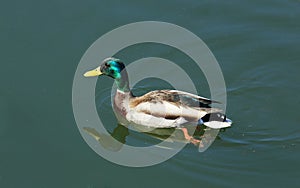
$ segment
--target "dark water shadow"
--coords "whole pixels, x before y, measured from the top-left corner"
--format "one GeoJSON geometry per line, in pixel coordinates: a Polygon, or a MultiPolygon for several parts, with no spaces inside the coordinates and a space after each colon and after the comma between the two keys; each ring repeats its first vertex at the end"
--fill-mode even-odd
{"type": "MultiPolygon", "coordinates": [[[[182,128],[160,128],[148,130],[145,126],[139,126],[138,129],[141,134],[144,134],[156,139],[172,143],[175,142],[179,142],[188,144],[190,143],[196,146],[199,152],[205,151],[213,142],[219,133],[219,129],[212,129],[202,125],[186,125],[185,126],[182,128]],[[192,138],[187,140],[187,138],[183,130],[183,128],[187,131],[187,133],[192,138]]],[[[119,151],[123,146],[126,142],[126,138],[130,133],[128,127],[120,124],[117,125],[112,132],[108,134],[104,134],[99,132],[94,128],[90,127],[84,127],[83,130],[88,134],[98,141],[99,144],[106,149],[112,151],[119,151]]],[[[173,149],[171,148],[165,148],[168,149],[173,149]]]]}

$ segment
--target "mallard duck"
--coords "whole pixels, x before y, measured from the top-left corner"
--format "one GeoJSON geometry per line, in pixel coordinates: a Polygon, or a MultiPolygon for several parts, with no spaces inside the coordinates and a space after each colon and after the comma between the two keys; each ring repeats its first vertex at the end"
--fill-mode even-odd
{"type": "MultiPolygon", "coordinates": [[[[85,77],[90,77],[104,75],[108,76],[114,79],[117,87],[113,102],[113,108],[119,122],[124,125],[133,124],[139,125],[151,128],[182,128],[185,123],[203,124],[208,127],[215,129],[225,128],[231,126],[231,120],[227,118],[220,109],[211,107],[209,104],[218,102],[183,91],[173,90],[158,90],[152,91],[141,96],[134,96],[130,89],[127,71],[123,62],[119,59],[111,57],[103,60],[100,66],[84,74],[85,77]]],[[[187,138],[190,138],[186,129],[182,129],[187,138]]]]}

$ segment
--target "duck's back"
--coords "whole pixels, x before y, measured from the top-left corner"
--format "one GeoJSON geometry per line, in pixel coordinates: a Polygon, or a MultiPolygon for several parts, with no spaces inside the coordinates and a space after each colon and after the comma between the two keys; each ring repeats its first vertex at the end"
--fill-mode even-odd
{"type": "MultiPolygon", "coordinates": [[[[174,90],[156,90],[139,97],[133,97],[129,99],[128,108],[128,112],[126,115],[126,119],[130,122],[150,127],[161,128],[178,127],[185,123],[190,122],[196,123],[201,122],[199,123],[207,123],[200,118],[211,120],[212,119],[207,117],[213,117],[212,121],[213,120],[219,122],[224,122],[226,119],[225,115],[222,114],[220,109],[212,108],[209,105],[215,101],[185,92],[174,90]]],[[[231,125],[227,124],[221,124],[217,126],[227,127],[231,125]]]]}

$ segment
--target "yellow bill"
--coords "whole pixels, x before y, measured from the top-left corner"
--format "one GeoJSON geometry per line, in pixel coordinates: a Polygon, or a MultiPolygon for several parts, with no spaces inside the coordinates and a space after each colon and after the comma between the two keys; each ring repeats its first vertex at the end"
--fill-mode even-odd
{"type": "Polygon", "coordinates": [[[100,67],[98,67],[95,69],[87,72],[83,75],[86,77],[100,76],[102,73],[100,70],[100,67]]]}

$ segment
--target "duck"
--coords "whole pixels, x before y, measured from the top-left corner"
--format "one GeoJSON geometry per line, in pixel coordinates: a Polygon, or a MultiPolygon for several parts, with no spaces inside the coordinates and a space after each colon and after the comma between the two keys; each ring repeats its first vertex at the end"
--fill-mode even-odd
{"type": "Polygon", "coordinates": [[[117,87],[112,104],[114,112],[120,124],[125,125],[138,125],[143,127],[152,129],[163,128],[175,128],[182,129],[186,139],[190,140],[193,138],[188,133],[184,125],[188,124],[203,125],[209,128],[216,129],[226,128],[231,126],[232,122],[223,112],[221,109],[211,107],[211,103],[218,103],[220,102],[183,91],[175,90],[157,90],[151,91],[141,96],[135,96],[132,92],[129,84],[129,80],[125,65],[120,59],[112,57],[105,58],[97,68],[90,70],[84,73],[84,77],[107,76],[113,78],[117,87]]]}

